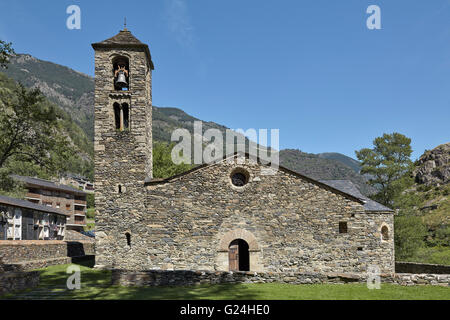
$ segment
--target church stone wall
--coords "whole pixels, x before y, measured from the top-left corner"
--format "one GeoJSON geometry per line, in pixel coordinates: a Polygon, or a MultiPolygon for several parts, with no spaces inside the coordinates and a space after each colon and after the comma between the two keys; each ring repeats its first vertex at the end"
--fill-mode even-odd
{"type": "Polygon", "coordinates": [[[225,161],[200,169],[167,182],[147,186],[146,209],[139,212],[140,204],[136,202],[129,212],[120,215],[106,208],[111,215],[102,216],[102,223],[111,227],[104,235],[110,239],[109,246],[103,247],[102,253],[107,259],[110,268],[133,270],[207,270],[228,271],[228,244],[235,238],[241,238],[249,243],[250,259],[250,271],[265,272],[312,272],[324,274],[335,272],[366,273],[369,265],[379,266],[381,273],[394,273],[393,213],[365,213],[363,206],[360,202],[293,174],[280,170],[274,175],[261,175],[261,165],[247,159],[243,165],[225,161]],[[231,184],[230,174],[237,167],[245,168],[250,174],[250,182],[240,189],[231,184]],[[381,241],[381,228],[385,224],[389,229],[389,240],[381,241]],[[349,233],[339,233],[339,222],[347,222],[349,233]],[[125,230],[130,230],[131,242],[128,246],[125,230]]]}

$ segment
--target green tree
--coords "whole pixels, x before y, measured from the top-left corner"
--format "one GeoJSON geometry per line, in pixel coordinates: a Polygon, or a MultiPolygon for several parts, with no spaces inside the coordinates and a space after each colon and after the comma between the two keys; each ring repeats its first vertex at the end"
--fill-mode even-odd
{"type": "Polygon", "coordinates": [[[95,206],[95,197],[93,193],[88,193],[86,197],[87,201],[87,207],[88,209],[96,207],[95,206]]]}
{"type": "Polygon", "coordinates": [[[410,260],[415,257],[415,256],[419,250],[425,247],[424,239],[427,237],[427,229],[422,219],[415,211],[411,209],[409,210],[400,210],[399,214],[395,216],[394,220],[395,238],[395,250],[396,260],[410,260]]]}
{"type": "Polygon", "coordinates": [[[398,133],[385,134],[381,137],[376,138],[373,142],[374,147],[371,149],[365,148],[355,152],[357,157],[362,163],[361,174],[368,174],[370,178],[368,183],[380,190],[377,194],[373,196],[373,199],[387,206],[393,206],[394,200],[408,185],[412,184],[412,180],[408,177],[414,165],[410,159],[412,151],[410,144],[412,139],[398,133]]]}
{"type": "Polygon", "coordinates": [[[7,43],[4,41],[0,40],[0,67],[5,68],[7,65],[9,61],[9,58],[15,53],[12,47],[12,45],[11,43],[7,43]]]}
{"type": "Polygon", "coordinates": [[[28,90],[21,85],[13,86],[0,86],[0,170],[2,177],[0,188],[8,191],[13,186],[6,176],[11,172],[32,172],[41,171],[45,174],[55,175],[60,172],[64,172],[69,158],[73,156],[73,152],[69,145],[67,137],[63,134],[53,105],[45,101],[39,90],[28,90]]]}
{"type": "Polygon", "coordinates": [[[174,175],[182,173],[191,169],[194,166],[187,164],[181,164],[177,165],[173,163],[171,156],[171,152],[175,144],[169,144],[162,142],[155,142],[153,145],[153,176],[156,178],[167,178],[174,175]]]}

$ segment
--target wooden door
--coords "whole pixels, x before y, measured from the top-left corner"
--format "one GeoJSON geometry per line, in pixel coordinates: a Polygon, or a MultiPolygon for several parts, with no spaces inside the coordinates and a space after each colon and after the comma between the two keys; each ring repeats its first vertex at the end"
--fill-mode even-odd
{"type": "Polygon", "coordinates": [[[232,271],[239,271],[239,246],[236,242],[236,244],[231,244],[229,248],[229,270],[232,271]]]}

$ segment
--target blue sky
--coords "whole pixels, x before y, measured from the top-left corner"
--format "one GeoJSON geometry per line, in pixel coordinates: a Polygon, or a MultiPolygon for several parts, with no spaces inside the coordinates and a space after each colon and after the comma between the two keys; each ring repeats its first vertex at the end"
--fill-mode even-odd
{"type": "Polygon", "coordinates": [[[89,44],[114,36],[123,26],[123,19],[127,17],[128,27],[138,39],[149,44],[155,66],[153,77],[153,103],[157,106],[177,107],[198,118],[223,124],[231,128],[280,128],[280,148],[298,148],[306,152],[340,152],[355,158],[354,150],[372,146],[373,139],[385,133],[399,132],[412,138],[413,158],[417,158],[425,150],[450,141],[450,0],[417,1],[313,0],[264,0],[166,0],[88,1],[84,0],[32,1],[13,0],[3,4],[0,14],[0,39],[12,41],[17,52],[31,54],[41,59],[58,63],[94,76],[93,51],[89,44]],[[81,7],[81,30],[67,30],[66,25],[66,8],[73,3],[81,7]],[[374,4],[381,8],[381,30],[370,30],[366,27],[367,7],[374,4]]]}

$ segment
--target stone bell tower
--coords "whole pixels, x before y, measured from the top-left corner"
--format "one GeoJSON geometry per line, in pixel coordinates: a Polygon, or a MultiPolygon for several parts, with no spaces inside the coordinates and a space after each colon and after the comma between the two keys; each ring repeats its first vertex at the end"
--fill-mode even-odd
{"type": "Polygon", "coordinates": [[[119,263],[123,265],[138,240],[132,236],[139,232],[141,215],[145,214],[145,195],[144,180],[152,178],[152,102],[151,83],[153,64],[148,46],[137,39],[126,28],[113,37],[91,45],[95,51],[95,137],[94,141],[95,163],[95,177],[96,235],[96,266],[110,268],[119,263]]]}

